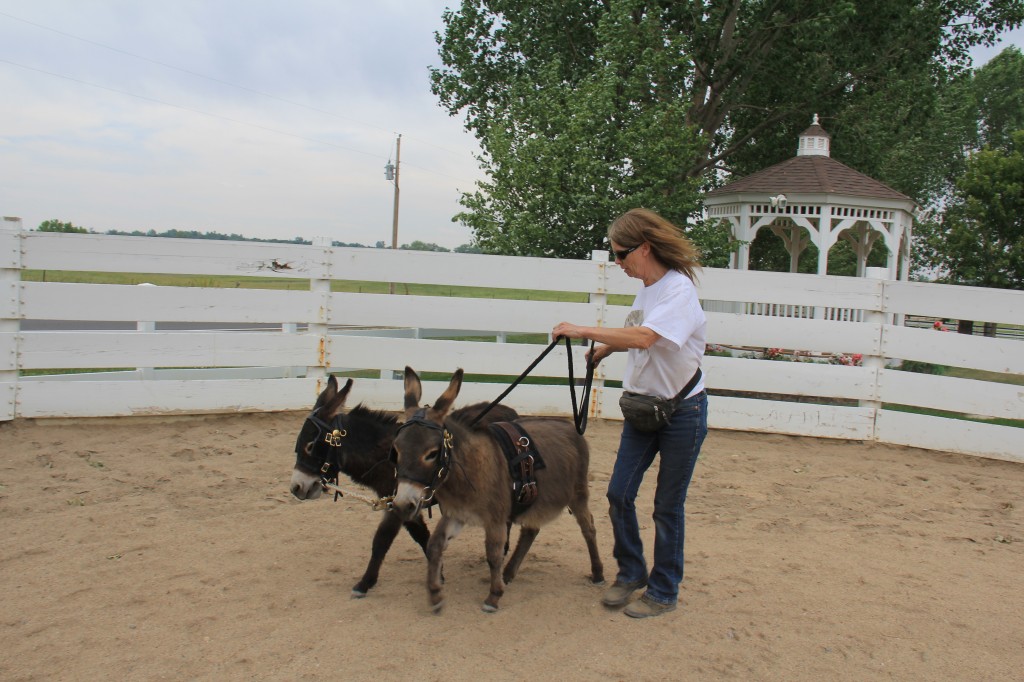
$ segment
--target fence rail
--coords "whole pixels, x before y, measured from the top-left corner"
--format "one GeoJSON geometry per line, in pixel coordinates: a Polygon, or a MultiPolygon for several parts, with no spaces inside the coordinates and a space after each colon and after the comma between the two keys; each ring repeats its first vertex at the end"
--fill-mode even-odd
{"type": "MultiPolygon", "coordinates": [[[[599,251],[586,261],[330,247],[326,240],[312,246],[23,231],[17,221],[5,220],[0,235],[0,419],[78,417],[307,409],[330,372],[359,371],[354,398],[383,409],[400,409],[403,387],[394,377],[407,364],[422,372],[517,376],[544,347],[534,343],[499,343],[512,335],[546,335],[561,319],[591,325],[622,326],[629,307],[609,304],[609,295],[634,295],[638,287],[599,251]],[[307,281],[308,290],[292,290],[36,282],[23,279],[24,270],[55,270],[253,276],[307,281]],[[572,292],[585,302],[333,292],[330,281],[341,280],[572,292]],[[64,374],[69,369],[103,370],[88,374],[64,374]]],[[[892,367],[907,359],[1019,377],[1024,373],[1024,349],[1019,338],[971,336],[892,323],[906,319],[974,319],[1013,329],[1024,327],[1024,292],[845,277],[705,269],[698,282],[701,299],[707,301],[709,342],[726,346],[803,351],[818,357],[861,356],[860,366],[805,362],[772,362],[744,357],[706,357],[706,384],[714,393],[710,423],[715,428],[886,442],[1024,462],[1023,432],[1015,427],[882,409],[886,403],[1003,419],[1024,419],[1024,387],[1017,384],[908,373],[892,367]]],[[[564,348],[558,347],[533,371],[553,384],[519,386],[505,401],[527,414],[570,414],[564,348]]],[[[617,404],[626,359],[616,353],[599,366],[590,405],[593,417],[620,419],[617,404]]],[[[468,380],[460,396],[463,401],[492,400],[504,386],[468,380]]],[[[574,354],[576,376],[584,373],[582,352],[574,354]]],[[[426,395],[443,388],[427,384],[426,395]]]]}

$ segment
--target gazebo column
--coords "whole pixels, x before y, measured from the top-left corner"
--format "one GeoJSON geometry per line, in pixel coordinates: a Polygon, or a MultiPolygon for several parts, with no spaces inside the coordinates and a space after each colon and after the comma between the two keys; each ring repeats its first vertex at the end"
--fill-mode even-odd
{"type": "Polygon", "coordinates": [[[798,272],[799,260],[800,256],[810,243],[810,239],[804,230],[794,224],[784,225],[772,224],[771,229],[774,234],[783,240],[784,245],[790,256],[790,272],[794,273],[798,272]]]}
{"type": "Polygon", "coordinates": [[[736,265],[736,269],[743,270],[749,270],[750,246],[753,238],[751,234],[751,217],[749,205],[745,202],[741,205],[738,222],[734,231],[735,238],[740,241],[740,245],[735,255],[736,265]]]}
{"type": "Polygon", "coordinates": [[[904,234],[900,244],[900,250],[901,258],[899,276],[900,281],[908,281],[910,269],[910,252],[911,236],[909,228],[904,234]]]}
{"type": "Polygon", "coordinates": [[[828,253],[834,241],[831,227],[832,223],[830,207],[825,206],[823,212],[823,216],[819,219],[816,234],[817,238],[815,242],[818,248],[818,262],[817,273],[821,275],[827,275],[828,253]]]}
{"type": "Polygon", "coordinates": [[[868,257],[875,242],[881,233],[876,231],[880,227],[860,222],[847,229],[843,226],[849,221],[844,221],[835,229],[842,232],[842,237],[853,247],[856,257],[856,276],[865,277],[868,257]]]}
{"type": "MultiPolygon", "coordinates": [[[[897,252],[899,256],[899,280],[904,282],[909,281],[909,277],[911,262],[910,252],[911,248],[912,232],[912,218],[908,217],[904,225],[898,247],[897,252]]],[[[904,313],[895,313],[892,324],[903,327],[905,318],[904,313]]]]}
{"type": "MultiPolygon", "coordinates": [[[[832,223],[831,206],[822,206],[822,213],[818,221],[817,230],[812,234],[812,238],[817,237],[815,241],[818,248],[818,264],[817,271],[819,275],[827,275],[828,253],[835,241],[835,236],[832,229],[832,223]]],[[[814,319],[825,319],[826,309],[821,306],[815,306],[814,313],[814,319]]]]}
{"type": "Polygon", "coordinates": [[[744,270],[749,269],[749,260],[750,250],[749,241],[745,240],[742,240],[738,249],[735,254],[735,269],[744,270]]]}

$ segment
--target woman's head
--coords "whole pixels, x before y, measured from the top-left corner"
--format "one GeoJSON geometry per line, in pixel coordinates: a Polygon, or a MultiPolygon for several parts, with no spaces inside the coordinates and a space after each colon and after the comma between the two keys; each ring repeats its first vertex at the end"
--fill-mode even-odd
{"type": "Polygon", "coordinates": [[[621,260],[623,254],[646,243],[650,245],[650,253],[656,260],[669,269],[678,270],[694,281],[696,272],[700,267],[698,249],[674,224],[649,209],[636,208],[628,211],[614,220],[609,227],[608,240],[619,246],[619,253],[615,255],[621,260]]]}

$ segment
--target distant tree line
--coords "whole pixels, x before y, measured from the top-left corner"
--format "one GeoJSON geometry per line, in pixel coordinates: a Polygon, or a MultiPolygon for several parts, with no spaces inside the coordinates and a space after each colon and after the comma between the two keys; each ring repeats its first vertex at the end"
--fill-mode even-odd
{"type": "MultiPolygon", "coordinates": [[[[313,243],[300,237],[296,237],[290,240],[266,238],[249,238],[237,233],[224,234],[215,231],[203,232],[195,230],[184,230],[172,229],[159,232],[153,229],[126,231],[111,229],[104,233],[110,235],[132,236],[239,241],[309,245],[313,243]]],[[[436,244],[416,240],[409,244],[400,245],[399,250],[406,250],[465,253],[481,253],[480,249],[469,244],[463,244],[452,250],[436,244]]],[[[55,219],[43,221],[38,227],[36,231],[45,232],[86,233],[97,233],[93,230],[55,219]]],[[[333,247],[370,248],[387,248],[384,241],[377,241],[374,247],[370,247],[360,243],[349,243],[338,241],[332,241],[333,247]]]]}

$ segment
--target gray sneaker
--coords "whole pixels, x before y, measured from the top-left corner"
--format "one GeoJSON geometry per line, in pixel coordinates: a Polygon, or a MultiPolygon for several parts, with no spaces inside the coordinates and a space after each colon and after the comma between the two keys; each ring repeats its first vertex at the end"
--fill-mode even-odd
{"type": "Polygon", "coordinates": [[[641,598],[628,606],[623,612],[628,616],[634,618],[642,618],[658,616],[671,611],[674,611],[677,607],[676,603],[666,604],[654,601],[648,597],[646,592],[641,598]]]}
{"type": "Polygon", "coordinates": [[[636,581],[624,582],[617,580],[614,583],[606,592],[602,598],[602,602],[605,606],[615,608],[625,605],[636,590],[645,587],[648,579],[644,578],[636,581]]]}

